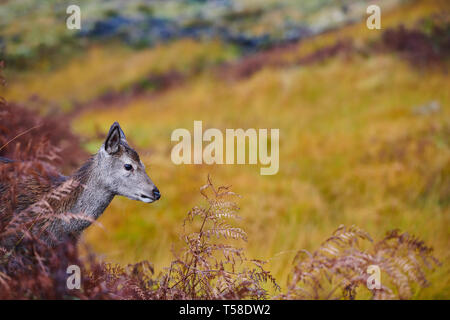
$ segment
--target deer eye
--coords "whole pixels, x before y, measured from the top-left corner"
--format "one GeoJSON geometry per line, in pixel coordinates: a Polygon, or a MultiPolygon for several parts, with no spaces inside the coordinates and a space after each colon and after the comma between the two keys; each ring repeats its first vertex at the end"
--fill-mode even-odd
{"type": "Polygon", "coordinates": [[[125,170],[129,171],[133,169],[132,165],[130,164],[125,164],[124,166],[125,170]]]}

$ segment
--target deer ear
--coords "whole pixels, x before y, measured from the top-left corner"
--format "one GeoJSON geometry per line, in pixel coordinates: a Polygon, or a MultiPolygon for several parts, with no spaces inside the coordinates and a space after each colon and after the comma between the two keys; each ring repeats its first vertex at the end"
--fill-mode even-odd
{"type": "Polygon", "coordinates": [[[119,125],[116,121],[111,127],[110,129],[107,137],[104,144],[105,150],[110,154],[116,153],[119,149],[120,142],[121,138],[121,130],[119,125]]]}
{"type": "Polygon", "coordinates": [[[118,129],[120,134],[120,139],[124,140],[125,142],[126,140],[126,139],[125,135],[118,122],[114,122],[113,126],[117,126],[118,129]]]}

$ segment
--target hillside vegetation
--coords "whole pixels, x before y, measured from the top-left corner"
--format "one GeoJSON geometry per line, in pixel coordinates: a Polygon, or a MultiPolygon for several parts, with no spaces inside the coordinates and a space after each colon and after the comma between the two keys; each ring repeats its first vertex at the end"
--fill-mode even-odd
{"type": "MultiPolygon", "coordinates": [[[[138,50],[109,42],[94,43],[56,67],[48,68],[38,64],[25,71],[6,68],[7,88],[1,92],[8,102],[24,105],[42,115],[57,112],[68,118],[73,132],[80,137],[84,150],[93,153],[99,148],[110,124],[119,121],[131,145],[135,146],[150,175],[161,190],[162,197],[159,202],[149,205],[121,198],[115,199],[98,221],[105,227],[91,226],[85,235],[85,241],[107,261],[124,265],[144,260],[152,261],[156,276],[174,263],[172,249],[177,252],[183,248],[183,222],[188,208],[196,207],[203,197],[198,191],[210,174],[218,184],[231,184],[234,192],[242,195],[239,225],[245,230],[248,241],[241,244],[248,257],[267,261],[263,269],[271,271],[262,287],[269,295],[284,298],[312,298],[314,294],[304,296],[295,291],[295,278],[307,264],[304,259],[299,265],[298,250],[317,251],[340,225],[359,227],[382,243],[372,250],[368,243],[361,249],[370,251],[372,261],[383,245],[392,241],[414,243],[409,249],[430,254],[429,246],[442,264],[434,263],[426,281],[418,275],[411,286],[392,287],[394,295],[387,291],[383,297],[426,299],[448,299],[450,284],[450,231],[450,125],[449,36],[448,3],[444,1],[408,1],[383,14],[381,31],[367,30],[365,21],[341,26],[300,41],[245,53],[234,43],[218,38],[213,40],[179,39],[138,50]],[[185,127],[192,132],[194,120],[202,120],[204,128],[217,128],[223,132],[228,128],[280,128],[280,170],[275,176],[260,176],[259,166],[241,165],[175,165],[170,160],[172,130],[185,127]],[[427,245],[418,244],[411,235],[418,235],[427,245]],[[270,284],[272,275],[281,290],[270,284]],[[409,235],[398,232],[385,233],[396,228],[409,235]]],[[[210,292],[182,287],[178,293],[160,292],[156,297],[186,297],[179,292],[196,292],[203,298],[219,297],[210,292]]],[[[252,292],[242,298],[264,297],[258,282],[252,282],[252,292]]],[[[346,280],[357,287],[350,271],[346,280]]],[[[350,286],[344,297],[353,298],[350,286]]],[[[325,292],[317,298],[334,297],[325,292]]],[[[354,252],[351,242],[345,252],[354,252]]],[[[370,297],[367,292],[361,292],[360,298],[370,297]]],[[[351,229],[355,238],[361,234],[351,229]]]]}

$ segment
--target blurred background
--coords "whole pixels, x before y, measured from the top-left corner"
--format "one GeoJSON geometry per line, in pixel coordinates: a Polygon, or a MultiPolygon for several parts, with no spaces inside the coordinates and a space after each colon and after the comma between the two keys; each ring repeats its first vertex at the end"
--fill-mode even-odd
{"type": "Polygon", "coordinates": [[[184,216],[190,208],[202,202],[199,192],[209,173],[217,185],[232,185],[234,191],[242,195],[240,224],[248,233],[248,256],[269,261],[269,268],[283,287],[292,266],[292,260],[299,249],[315,250],[340,224],[360,226],[378,240],[389,230],[397,228],[418,235],[434,248],[436,256],[444,263],[429,279],[433,286],[418,291],[417,298],[450,298],[450,223],[450,122],[449,101],[450,84],[448,72],[450,51],[449,0],[381,1],[332,0],[195,0],[63,1],[1,0],[0,5],[0,59],[5,61],[6,86],[0,89],[0,94],[18,110],[24,108],[43,118],[57,115],[80,140],[80,147],[67,143],[60,146],[64,150],[61,168],[68,174],[99,148],[110,125],[119,120],[131,146],[136,148],[162,195],[161,200],[151,205],[117,197],[99,220],[103,227],[91,226],[84,238],[105,260],[125,264],[146,259],[153,262],[157,273],[172,261],[171,248],[177,246],[184,216]],[[170,161],[172,131],[177,128],[193,130],[193,120],[203,120],[203,129],[210,128],[280,128],[280,171],[274,176],[260,176],[259,165],[175,165],[170,161]],[[66,7],[76,3],[81,9],[81,30],[67,30],[66,7]],[[371,3],[381,7],[381,30],[368,30],[366,9],[371,3]]]}

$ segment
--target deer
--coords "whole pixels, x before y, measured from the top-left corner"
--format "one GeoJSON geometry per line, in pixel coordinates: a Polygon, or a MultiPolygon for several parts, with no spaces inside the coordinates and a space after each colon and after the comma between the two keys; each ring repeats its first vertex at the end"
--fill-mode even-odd
{"type": "MultiPolygon", "coordinates": [[[[92,155],[85,163],[70,176],[66,176],[59,174],[52,176],[49,183],[45,184],[32,177],[26,179],[18,185],[18,192],[13,208],[13,215],[32,210],[43,199],[50,205],[53,215],[62,215],[62,219],[52,219],[46,222],[46,231],[42,232],[43,224],[38,224],[32,228],[32,234],[50,246],[54,246],[68,239],[78,240],[83,231],[102,215],[115,196],[122,196],[149,204],[162,198],[160,192],[146,172],[145,167],[136,151],[129,146],[125,135],[118,122],[114,122],[111,126],[104,142],[96,154],[92,155]],[[66,191],[67,195],[63,197],[47,196],[59,188],[62,194],[66,191]],[[64,215],[70,218],[64,220],[64,215]]],[[[7,236],[0,238],[0,246],[8,248],[17,245],[17,236],[7,236]]],[[[9,186],[4,182],[0,182],[0,200],[6,194],[9,186]]],[[[0,223],[2,219],[2,215],[6,215],[6,205],[0,201],[0,223]]],[[[14,163],[15,161],[0,156],[0,164],[14,163]]]]}

